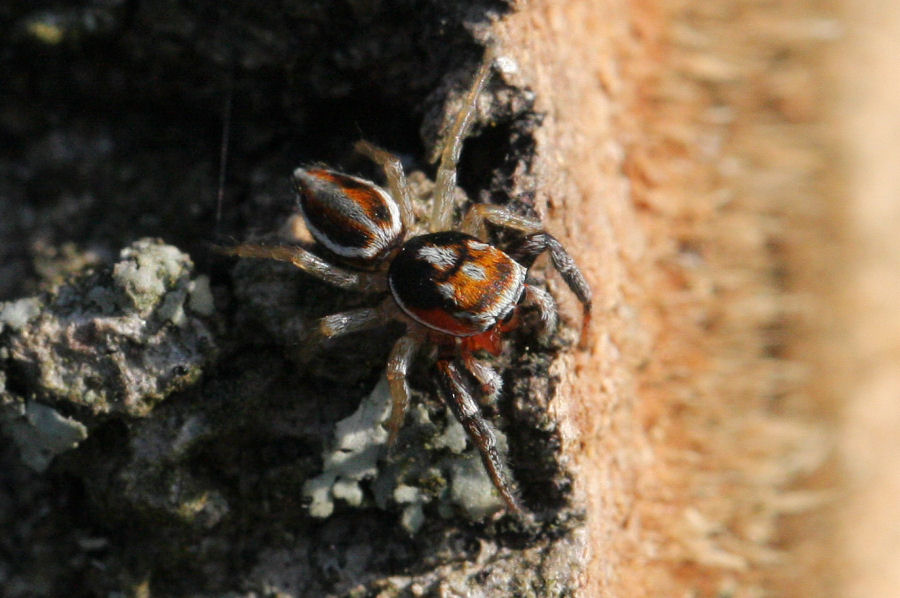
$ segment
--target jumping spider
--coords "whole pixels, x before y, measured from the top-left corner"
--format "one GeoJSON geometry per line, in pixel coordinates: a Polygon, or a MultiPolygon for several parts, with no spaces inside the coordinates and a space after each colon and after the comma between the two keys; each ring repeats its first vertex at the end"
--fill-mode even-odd
{"type": "Polygon", "coordinates": [[[389,448],[396,440],[411,395],[406,378],[411,361],[424,345],[437,346],[437,376],[450,408],[480,452],[486,470],[510,512],[523,513],[496,442],[493,428],[482,416],[470,388],[474,382],[485,401],[497,397],[503,384],[499,374],[475,354],[481,351],[499,355],[502,334],[514,327],[519,305],[535,305],[540,315],[540,334],[546,336],[553,330],[557,317],[555,303],[547,292],[526,282],[527,268],[535,257],[548,250],[553,265],[583,306],[582,346],[585,340],[591,316],[591,289],[565,248],[536,221],[495,205],[473,204],[457,227],[451,226],[457,167],[464,139],[471,125],[477,99],[489,77],[494,57],[489,50],[444,140],[437,174],[429,233],[406,238],[414,223],[411,193],[399,158],[365,141],[356,142],[355,150],[383,168],[389,190],[363,179],[319,167],[299,168],[292,174],[300,210],[311,235],[343,265],[338,267],[300,247],[243,244],[221,250],[230,255],[286,261],[335,287],[365,293],[386,293],[386,297],[377,307],[357,309],[326,316],[319,321],[318,334],[327,339],[399,319],[407,330],[393,347],[386,367],[393,406],[388,420],[389,448]],[[505,251],[487,243],[486,223],[519,231],[521,238],[505,251]]]}

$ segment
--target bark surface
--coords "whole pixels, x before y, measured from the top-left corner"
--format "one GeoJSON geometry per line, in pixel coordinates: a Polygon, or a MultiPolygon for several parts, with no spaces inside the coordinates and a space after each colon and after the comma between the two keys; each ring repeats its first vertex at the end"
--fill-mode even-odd
{"type": "Polygon", "coordinates": [[[158,596],[632,596],[889,595],[890,529],[897,421],[896,179],[886,134],[899,113],[882,87],[892,65],[877,40],[896,39],[897,15],[875,0],[847,16],[816,0],[781,3],[605,0],[504,2],[322,1],[277,3],[72,3],[69,8],[36,9],[32,2],[8,2],[0,12],[0,98],[0,525],[0,585],[8,596],[107,595],[158,596]],[[373,304],[372,298],[340,292],[282,264],[216,257],[209,243],[297,238],[289,178],[296,165],[322,163],[376,179],[379,173],[351,151],[360,136],[400,155],[411,179],[418,213],[428,215],[435,148],[489,42],[504,61],[482,98],[459,172],[460,201],[492,202],[543,220],[580,264],[594,291],[594,322],[587,351],[576,350],[579,307],[559,277],[541,263],[531,273],[560,303],[563,325],[550,343],[539,344],[526,326],[510,335],[501,363],[506,390],[486,414],[505,437],[512,474],[535,521],[504,517],[477,458],[438,396],[428,358],[412,369],[413,406],[393,456],[386,458],[384,363],[399,330],[391,325],[312,347],[303,342],[316,317],[373,304]],[[223,201],[217,204],[223,132],[228,139],[223,201]]]}

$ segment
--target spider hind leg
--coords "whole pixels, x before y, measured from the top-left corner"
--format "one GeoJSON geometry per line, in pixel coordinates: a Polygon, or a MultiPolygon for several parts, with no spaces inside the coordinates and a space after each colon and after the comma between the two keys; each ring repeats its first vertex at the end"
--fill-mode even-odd
{"type": "Polygon", "coordinates": [[[387,444],[389,450],[394,446],[408,406],[410,395],[410,391],[407,379],[408,369],[416,352],[422,343],[412,336],[406,334],[396,342],[389,357],[386,373],[391,392],[392,406],[387,426],[389,434],[387,444]]]}

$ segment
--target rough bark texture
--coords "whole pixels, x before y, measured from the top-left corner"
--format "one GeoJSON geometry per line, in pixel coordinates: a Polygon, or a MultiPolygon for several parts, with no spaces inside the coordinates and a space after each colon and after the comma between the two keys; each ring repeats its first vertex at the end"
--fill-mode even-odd
{"type": "Polygon", "coordinates": [[[834,398],[810,375],[828,327],[812,315],[830,301],[807,293],[829,271],[823,250],[829,205],[821,200],[819,183],[828,157],[821,147],[822,51],[838,32],[838,24],[814,4],[704,3],[534,3],[503,21],[503,30],[527,58],[520,59],[537,93],[537,109],[548,114],[538,134],[537,170],[549,184],[548,204],[580,251],[597,291],[600,319],[591,355],[576,355],[569,371],[574,393],[567,414],[577,442],[580,487],[587,496],[591,551],[584,592],[588,596],[678,595],[685,592],[703,596],[820,595],[834,583],[820,570],[827,533],[821,508],[836,480],[823,475],[833,443],[827,418],[834,398]]]}
{"type": "MultiPolygon", "coordinates": [[[[896,187],[889,175],[850,179],[833,167],[841,141],[821,126],[827,117],[859,127],[878,140],[880,118],[853,120],[857,86],[877,100],[878,79],[825,56],[843,30],[830,6],[811,0],[784,3],[598,0],[509,2],[316,1],[269,4],[142,1],[37,9],[32,2],[7,2],[0,10],[0,140],[0,526],[0,586],[8,596],[420,596],[637,596],[888,595],[891,543],[880,530],[894,503],[872,486],[892,488],[891,451],[896,445],[896,265],[879,258],[896,254],[896,187]],[[315,317],[372,303],[373,298],[339,292],[282,264],[216,258],[208,243],[295,235],[289,175],[295,165],[319,161],[374,178],[378,174],[350,150],[360,135],[402,156],[425,215],[434,170],[431,153],[489,41],[508,62],[483,95],[460,170],[460,195],[541,217],[581,264],[594,289],[594,325],[588,350],[576,351],[577,305],[558,277],[539,266],[532,275],[561,302],[564,326],[545,347],[525,327],[511,335],[502,358],[506,391],[487,415],[505,435],[511,469],[535,521],[504,517],[476,456],[436,395],[427,358],[413,369],[414,406],[392,458],[385,457],[383,367],[397,329],[390,326],[309,348],[302,341],[315,317]],[[223,120],[230,136],[221,218],[216,203],[223,120]],[[844,357],[848,337],[858,358],[855,376],[844,357]],[[838,198],[850,189],[859,200],[842,208],[838,198]],[[870,429],[882,439],[869,462],[870,429]],[[854,491],[843,503],[832,501],[840,487],[854,491]]],[[[844,145],[891,174],[883,145],[844,145]]],[[[865,36],[850,36],[855,56],[866,56],[865,36]]],[[[873,113],[900,113],[873,99],[873,113]]]]}

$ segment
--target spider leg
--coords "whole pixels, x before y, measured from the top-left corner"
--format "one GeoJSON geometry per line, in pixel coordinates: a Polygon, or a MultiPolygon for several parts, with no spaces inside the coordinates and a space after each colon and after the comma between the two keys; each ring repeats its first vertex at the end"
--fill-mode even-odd
{"type": "Polygon", "coordinates": [[[461,424],[474,444],[478,447],[484,465],[495,487],[499,492],[509,511],[521,515],[524,511],[513,491],[513,487],[504,462],[497,447],[495,434],[493,428],[481,414],[475,401],[466,388],[460,372],[455,363],[449,360],[441,360],[436,363],[440,375],[439,381],[448,399],[449,406],[457,419],[461,424]]]}
{"type": "Polygon", "coordinates": [[[400,338],[395,344],[392,350],[388,361],[386,374],[390,387],[392,399],[392,407],[388,422],[388,448],[390,449],[395,443],[408,406],[410,393],[407,378],[408,369],[414,355],[421,346],[421,342],[409,334],[400,338]]]}
{"type": "Polygon", "coordinates": [[[453,214],[452,200],[457,178],[457,168],[464,140],[471,126],[476,110],[476,105],[479,94],[483,91],[489,76],[494,59],[494,51],[488,47],[482,63],[464,99],[462,108],[457,114],[454,121],[443,138],[443,145],[440,156],[440,162],[436,176],[430,232],[435,232],[449,229],[453,214]]]}
{"type": "Polygon", "coordinates": [[[525,236],[519,245],[511,250],[510,255],[518,261],[525,260],[535,257],[546,251],[549,251],[552,264],[583,306],[583,320],[579,346],[585,348],[587,344],[591,318],[592,300],[592,292],[587,282],[571,256],[557,239],[545,232],[539,232],[525,236]]]}
{"type": "Polygon", "coordinates": [[[401,217],[405,230],[409,231],[413,223],[413,212],[410,188],[404,173],[402,165],[398,157],[391,153],[366,141],[356,141],[354,147],[355,151],[365,156],[380,166],[383,170],[392,196],[399,204],[401,217]]]}
{"type": "Polygon", "coordinates": [[[476,358],[474,354],[469,350],[463,349],[461,353],[464,369],[480,384],[481,396],[479,397],[482,404],[489,404],[494,402],[499,395],[502,389],[503,381],[499,373],[483,361],[476,358]]]}
{"type": "Polygon", "coordinates": [[[364,272],[358,272],[347,270],[331,264],[301,247],[282,245],[241,244],[233,247],[214,246],[215,251],[223,254],[241,257],[269,259],[291,263],[298,268],[319,279],[334,286],[344,289],[362,292],[381,292],[386,290],[386,281],[383,275],[364,272]]]}
{"type": "MultiPolygon", "coordinates": [[[[507,253],[516,260],[528,264],[540,254],[549,251],[552,264],[583,306],[583,322],[579,346],[586,347],[591,318],[592,300],[592,292],[587,282],[571,256],[557,239],[545,231],[539,221],[518,215],[501,206],[486,204],[476,204],[469,209],[462,223],[463,231],[483,239],[486,232],[484,223],[489,222],[495,226],[513,229],[524,233],[525,237],[507,253]]],[[[531,295],[540,308],[539,297],[531,295]]]]}
{"type": "Polygon", "coordinates": [[[301,354],[309,358],[323,341],[355,332],[380,326],[391,320],[396,318],[396,313],[391,309],[393,301],[385,300],[382,304],[374,308],[360,308],[328,315],[320,318],[302,342],[301,354]]]}
{"type": "Polygon", "coordinates": [[[516,214],[504,207],[490,204],[474,204],[468,210],[461,225],[462,231],[485,240],[487,232],[484,222],[490,222],[496,226],[517,230],[526,234],[531,234],[544,231],[542,223],[534,219],[516,214]]]}
{"type": "Polygon", "coordinates": [[[328,339],[379,326],[392,319],[395,314],[391,309],[393,300],[387,299],[379,307],[355,309],[328,315],[319,319],[316,331],[323,338],[328,339]]]}
{"type": "Polygon", "coordinates": [[[523,305],[533,305],[537,308],[540,320],[538,337],[541,342],[546,343],[550,335],[556,326],[557,320],[557,311],[555,302],[551,295],[543,289],[527,284],[526,283],[523,305]]]}

